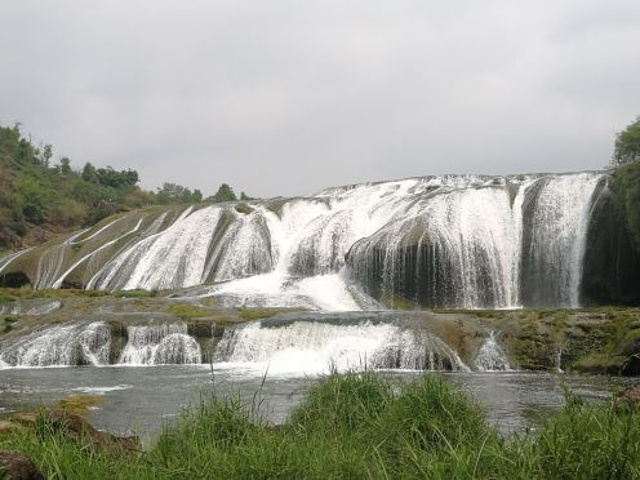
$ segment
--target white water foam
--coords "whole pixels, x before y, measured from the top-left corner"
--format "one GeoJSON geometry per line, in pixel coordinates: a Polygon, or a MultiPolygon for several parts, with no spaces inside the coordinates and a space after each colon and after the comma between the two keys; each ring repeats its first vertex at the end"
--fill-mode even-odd
{"type": "Polygon", "coordinates": [[[129,390],[135,387],[133,385],[125,384],[120,385],[99,387],[79,387],[71,389],[73,391],[80,392],[91,395],[104,395],[111,392],[118,391],[129,390]]]}
{"type": "Polygon", "coordinates": [[[479,371],[500,371],[511,370],[511,368],[507,355],[497,341],[495,332],[491,331],[479,350],[474,362],[475,369],[479,371]]]}
{"type": "Polygon", "coordinates": [[[580,306],[579,297],[584,255],[593,193],[602,175],[594,173],[581,173],[581,174],[550,177],[538,196],[532,222],[532,237],[530,249],[531,259],[538,269],[542,278],[551,278],[556,287],[557,297],[553,303],[556,307],[567,307],[576,308],[580,306]]]}
{"type": "Polygon", "coordinates": [[[179,364],[196,364],[201,363],[202,356],[200,347],[196,340],[187,334],[187,326],[183,324],[161,324],[163,325],[131,326],[127,327],[128,341],[122,352],[118,363],[122,365],[133,365],[137,366],[148,365],[179,364]]]}
{"type": "Polygon", "coordinates": [[[310,310],[345,311],[378,310],[382,306],[350,283],[345,272],[340,273],[314,276],[305,278],[297,278],[277,273],[269,273],[223,283],[207,288],[205,292],[198,290],[196,296],[201,297],[214,297],[219,299],[222,305],[229,308],[238,306],[252,308],[296,308],[310,310]]]}
{"type": "Polygon", "coordinates": [[[295,321],[286,326],[268,327],[255,323],[226,331],[217,349],[218,360],[239,368],[278,375],[297,375],[326,373],[332,368],[339,370],[371,368],[379,369],[436,370],[469,370],[455,352],[438,338],[424,331],[414,332],[389,324],[372,324],[368,322],[357,325],[340,325],[318,322],[295,321]]]}
{"type": "Polygon", "coordinates": [[[19,338],[16,342],[2,346],[0,357],[4,367],[28,367],[69,366],[87,364],[96,366],[108,364],[111,338],[108,326],[100,321],[88,324],[77,324],[53,327],[19,338]]]}

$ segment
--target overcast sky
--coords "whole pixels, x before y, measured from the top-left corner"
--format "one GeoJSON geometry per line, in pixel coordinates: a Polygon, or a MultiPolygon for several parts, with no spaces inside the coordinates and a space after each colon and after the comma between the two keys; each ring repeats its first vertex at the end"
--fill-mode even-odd
{"type": "Polygon", "coordinates": [[[427,0],[326,0],[128,1],[3,0],[0,5],[0,123],[7,126],[19,121],[35,140],[53,144],[56,155],[67,155],[78,168],[88,161],[96,165],[138,169],[147,188],[154,188],[169,180],[211,194],[222,181],[253,196],[298,195],[349,183],[443,173],[507,173],[595,169],[608,164],[614,136],[640,113],[640,0],[437,1],[427,0]]]}

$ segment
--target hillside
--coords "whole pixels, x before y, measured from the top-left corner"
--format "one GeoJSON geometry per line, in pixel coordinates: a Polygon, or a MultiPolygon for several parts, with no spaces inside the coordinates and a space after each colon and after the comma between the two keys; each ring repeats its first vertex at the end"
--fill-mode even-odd
{"type": "MultiPolygon", "coordinates": [[[[86,162],[82,168],[74,168],[69,157],[54,158],[53,148],[50,144],[39,147],[23,135],[18,125],[11,127],[0,127],[0,250],[25,248],[43,243],[59,233],[93,225],[100,220],[115,213],[156,204],[183,204],[196,203],[203,200],[202,192],[166,182],[157,192],[145,191],[138,186],[140,179],[137,171],[129,169],[119,171],[112,168],[97,168],[86,162]]],[[[229,185],[223,184],[215,195],[206,200],[213,201],[235,200],[235,195],[229,185]]]]}

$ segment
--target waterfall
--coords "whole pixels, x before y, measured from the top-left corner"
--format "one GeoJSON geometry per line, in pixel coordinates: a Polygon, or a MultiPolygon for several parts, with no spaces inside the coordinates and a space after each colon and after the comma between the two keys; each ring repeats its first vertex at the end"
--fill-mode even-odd
{"type": "Polygon", "coordinates": [[[558,373],[562,373],[564,372],[562,368],[562,353],[563,353],[561,348],[558,348],[555,355],[555,359],[556,371],[558,373]]]}
{"type": "Polygon", "coordinates": [[[53,327],[19,338],[16,342],[5,345],[0,349],[0,361],[6,365],[17,367],[36,367],[86,365],[105,365],[109,363],[109,356],[111,341],[110,331],[108,326],[100,321],[88,324],[77,324],[53,327]]]}
{"type": "Polygon", "coordinates": [[[217,360],[234,364],[252,365],[255,369],[267,368],[270,373],[310,374],[325,372],[333,367],[339,370],[364,368],[389,369],[469,371],[456,352],[434,335],[426,331],[413,331],[390,324],[365,322],[344,325],[315,321],[294,321],[286,325],[275,327],[255,322],[226,331],[216,350],[217,360]]]}
{"type": "Polygon", "coordinates": [[[357,243],[350,253],[351,263],[358,277],[371,284],[373,277],[381,279],[380,287],[393,295],[399,294],[419,302],[441,307],[482,308],[513,308],[519,306],[519,271],[521,224],[518,206],[521,202],[523,187],[518,191],[516,203],[512,201],[509,185],[499,181],[499,185],[480,185],[474,188],[454,188],[450,185],[432,186],[430,195],[421,199],[407,214],[387,224],[373,235],[357,243]]]}
{"type": "Polygon", "coordinates": [[[75,270],[78,266],[85,262],[98,253],[103,250],[114,244],[120,240],[125,237],[133,234],[138,231],[142,223],[143,219],[141,218],[137,223],[133,229],[122,234],[122,236],[116,238],[110,241],[105,243],[96,249],[82,257],[71,265],[58,279],[53,282],[52,288],[57,289],[61,287],[63,282],[69,274],[75,270]]]}
{"type": "Polygon", "coordinates": [[[194,212],[190,208],[185,210],[175,222],[165,230],[142,239],[106,264],[89,282],[88,287],[111,290],[122,289],[170,289],[200,284],[209,245],[220,215],[220,209],[213,207],[207,207],[194,212]]]}
{"type": "Polygon", "coordinates": [[[216,281],[226,281],[269,272],[273,269],[274,259],[277,255],[277,251],[272,251],[271,237],[268,226],[268,217],[271,213],[258,208],[249,214],[240,214],[234,212],[234,221],[227,229],[211,255],[203,279],[210,278],[216,281]]]}
{"type": "Polygon", "coordinates": [[[583,259],[593,193],[606,174],[592,172],[575,174],[502,176],[455,175],[433,176],[328,189],[310,197],[262,200],[183,208],[174,207],[129,213],[74,235],[57,245],[24,253],[26,260],[14,263],[12,258],[0,259],[0,269],[24,268],[37,288],[62,287],[65,282],[103,290],[134,289],[175,289],[206,285],[212,286],[208,294],[222,298],[226,305],[261,305],[327,309],[364,309],[377,306],[376,301],[391,305],[455,308],[517,308],[523,306],[579,306],[583,259]]]}
{"type": "Polygon", "coordinates": [[[118,363],[128,365],[192,364],[201,363],[202,356],[200,347],[196,340],[187,334],[187,326],[183,324],[164,324],[160,325],[138,326],[128,326],[127,331],[128,341],[122,352],[118,363]]]}
{"type": "Polygon", "coordinates": [[[7,255],[1,258],[0,259],[0,275],[3,270],[7,268],[11,263],[32,249],[28,248],[29,249],[24,249],[7,255]]]}
{"type": "Polygon", "coordinates": [[[537,306],[568,307],[575,308],[580,306],[579,299],[583,261],[592,197],[602,175],[594,173],[583,173],[574,175],[553,176],[541,180],[530,201],[528,212],[530,220],[526,230],[524,260],[528,268],[526,279],[531,297],[531,303],[537,306]]]}
{"type": "Polygon", "coordinates": [[[499,371],[510,370],[511,368],[506,354],[497,341],[495,332],[491,331],[479,350],[474,362],[475,369],[479,371],[499,371]]]}

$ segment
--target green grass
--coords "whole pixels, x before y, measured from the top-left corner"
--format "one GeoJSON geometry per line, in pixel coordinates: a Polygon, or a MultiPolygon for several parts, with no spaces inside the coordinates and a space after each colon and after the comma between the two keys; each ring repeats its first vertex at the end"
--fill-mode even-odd
{"type": "Polygon", "coordinates": [[[106,297],[110,296],[108,292],[99,290],[61,289],[49,289],[37,290],[27,285],[17,289],[11,288],[0,288],[0,298],[5,298],[5,301],[14,301],[22,299],[28,299],[45,298],[54,299],[77,298],[85,298],[106,297]]]}
{"type": "Polygon", "coordinates": [[[0,293],[0,305],[6,304],[9,303],[13,303],[16,301],[16,297],[12,295],[8,295],[6,294],[0,293]]]}
{"type": "Polygon", "coordinates": [[[295,410],[286,424],[274,428],[259,418],[259,403],[245,406],[236,398],[211,398],[187,409],[175,425],[166,427],[153,448],[147,453],[135,453],[125,458],[97,453],[86,443],[74,441],[44,426],[0,440],[0,449],[19,449],[30,455],[49,478],[324,478],[635,478],[640,475],[640,414],[638,410],[620,408],[612,401],[592,406],[567,393],[567,406],[535,432],[506,439],[485,422],[482,410],[465,394],[453,388],[440,376],[426,375],[407,385],[400,386],[373,372],[327,375],[312,387],[306,400],[295,410]]]}
{"type": "Polygon", "coordinates": [[[177,303],[170,306],[168,310],[171,314],[175,315],[183,319],[200,318],[205,317],[211,313],[209,309],[196,305],[189,303],[177,303]]]}
{"type": "Polygon", "coordinates": [[[144,298],[152,298],[157,296],[157,290],[142,290],[139,289],[135,290],[120,290],[113,292],[113,296],[117,298],[137,298],[135,299],[144,298]]]}
{"type": "Polygon", "coordinates": [[[242,307],[237,309],[239,313],[240,318],[247,321],[251,321],[261,319],[265,319],[283,313],[291,312],[292,310],[273,308],[252,308],[242,307]]]}

